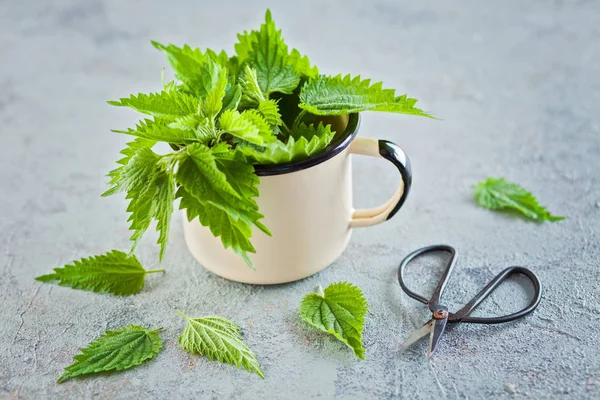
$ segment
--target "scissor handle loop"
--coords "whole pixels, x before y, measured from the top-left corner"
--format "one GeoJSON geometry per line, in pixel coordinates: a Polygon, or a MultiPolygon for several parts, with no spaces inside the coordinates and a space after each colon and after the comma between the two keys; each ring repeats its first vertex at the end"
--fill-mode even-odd
{"type": "Polygon", "coordinates": [[[439,300],[442,294],[456,261],[456,251],[452,246],[446,245],[432,245],[417,250],[406,256],[399,266],[398,271],[398,280],[400,285],[405,293],[412,298],[420,302],[429,306],[430,310],[434,310],[435,306],[439,304],[439,300]],[[423,255],[434,252],[441,252],[439,251],[450,253],[451,258],[442,277],[437,286],[431,298],[429,299],[409,289],[404,282],[404,270],[409,263],[415,259],[423,255]]]}
{"type": "Polygon", "coordinates": [[[541,299],[541,284],[535,274],[527,268],[517,266],[513,266],[506,269],[501,272],[491,281],[466,305],[456,313],[449,313],[448,322],[459,322],[483,324],[494,324],[508,322],[525,316],[533,311],[538,306],[541,299]],[[508,315],[497,317],[470,317],[470,315],[478,305],[482,303],[501,283],[514,274],[521,274],[527,277],[533,285],[534,289],[534,295],[530,303],[526,307],[519,311],[508,315]]]}

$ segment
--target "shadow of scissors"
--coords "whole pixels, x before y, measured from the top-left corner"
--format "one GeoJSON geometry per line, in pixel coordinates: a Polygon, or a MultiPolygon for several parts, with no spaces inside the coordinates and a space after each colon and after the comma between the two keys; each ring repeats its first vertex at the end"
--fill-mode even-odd
{"type": "Polygon", "coordinates": [[[446,306],[440,304],[440,299],[456,262],[456,250],[448,245],[433,245],[416,250],[407,256],[401,263],[398,269],[398,281],[404,292],[409,296],[418,301],[427,305],[432,314],[432,318],[419,329],[413,332],[409,338],[402,345],[402,351],[429,333],[429,346],[427,355],[429,358],[435,350],[439,341],[445,330],[447,323],[456,323],[460,322],[482,324],[495,324],[507,322],[524,317],[533,311],[538,305],[541,299],[541,285],[535,274],[528,269],[516,266],[507,268],[501,272],[491,281],[470,301],[456,313],[449,312],[446,306]],[[522,274],[530,280],[534,288],[534,295],[529,305],[517,312],[499,317],[470,317],[471,312],[505,280],[513,274],[522,274]],[[433,293],[432,297],[428,299],[414,292],[407,287],[404,281],[404,270],[409,263],[419,257],[426,254],[439,251],[450,253],[450,259],[442,277],[433,293]]]}

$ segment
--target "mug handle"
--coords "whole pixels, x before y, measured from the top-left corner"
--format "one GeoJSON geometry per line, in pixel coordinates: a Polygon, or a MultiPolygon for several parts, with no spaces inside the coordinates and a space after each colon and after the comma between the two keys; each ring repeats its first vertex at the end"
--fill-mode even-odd
{"type": "Polygon", "coordinates": [[[354,210],[350,224],[350,228],[364,227],[378,224],[392,218],[404,203],[410,191],[412,180],[412,175],[410,161],[405,152],[397,145],[389,141],[363,137],[357,137],[351,144],[349,148],[350,154],[357,154],[385,158],[395,165],[400,173],[401,177],[401,182],[393,197],[384,204],[375,208],[354,210]]]}

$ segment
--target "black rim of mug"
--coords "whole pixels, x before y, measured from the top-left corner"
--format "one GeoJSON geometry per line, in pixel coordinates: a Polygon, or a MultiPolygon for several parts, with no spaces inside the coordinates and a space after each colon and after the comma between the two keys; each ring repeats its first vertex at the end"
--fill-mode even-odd
{"type": "Polygon", "coordinates": [[[254,165],[255,171],[258,176],[267,176],[278,175],[296,172],[302,170],[315,166],[332,158],[349,146],[356,136],[360,125],[360,117],[358,113],[349,114],[349,119],[346,127],[344,131],[341,135],[336,134],[333,140],[324,150],[305,159],[299,161],[295,161],[274,165],[254,165]]]}

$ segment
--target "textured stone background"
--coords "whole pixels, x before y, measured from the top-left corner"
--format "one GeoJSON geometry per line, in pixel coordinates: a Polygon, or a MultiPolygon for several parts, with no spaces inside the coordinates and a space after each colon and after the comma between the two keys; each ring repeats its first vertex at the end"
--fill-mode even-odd
{"type": "MultiPolygon", "coordinates": [[[[162,276],[151,276],[141,295],[124,298],[96,294],[35,282],[33,278],[73,259],[129,246],[124,198],[100,198],[117,153],[126,139],[108,130],[133,125],[136,113],[109,107],[104,101],[133,92],[158,90],[164,57],[150,46],[149,39],[232,50],[236,31],[258,27],[268,2],[72,0],[30,1],[2,0],[0,12],[0,398],[344,398],[598,398],[600,394],[599,306],[600,250],[600,3],[596,1],[435,1],[422,4],[394,1],[271,1],[272,12],[289,44],[308,54],[324,73],[361,73],[413,95],[443,121],[379,114],[364,115],[361,134],[398,141],[411,156],[415,175],[414,189],[404,209],[388,224],[356,231],[347,252],[326,271],[300,282],[272,287],[250,286],[228,282],[201,269],[184,247],[179,213],[174,221],[162,276]],[[439,242],[451,243],[462,253],[446,296],[458,307],[506,265],[523,264],[537,272],[546,289],[538,311],[524,320],[497,326],[461,325],[448,330],[434,359],[426,361],[424,341],[402,354],[398,345],[429,316],[422,306],[401,293],[394,275],[398,263],[411,249],[439,242]],[[344,279],[361,286],[371,306],[364,334],[367,361],[356,360],[344,346],[301,325],[295,315],[299,300],[319,282],[323,285],[344,279]],[[165,350],[155,360],[128,372],[54,384],[77,350],[105,331],[131,323],[164,328],[165,350]],[[184,324],[175,309],[194,315],[219,314],[239,322],[264,368],[267,379],[179,351],[176,339],[184,324]],[[565,222],[541,225],[477,208],[472,201],[472,185],[489,175],[501,175],[529,187],[554,213],[569,216],[565,222]]],[[[355,164],[356,206],[375,206],[388,197],[397,178],[389,163],[359,158],[355,164]]],[[[516,279],[486,303],[479,315],[514,310],[526,301],[528,287],[516,279]]],[[[155,235],[147,234],[137,254],[147,267],[156,267],[155,235]]],[[[427,282],[423,265],[413,267],[415,285],[427,282]]]]}

